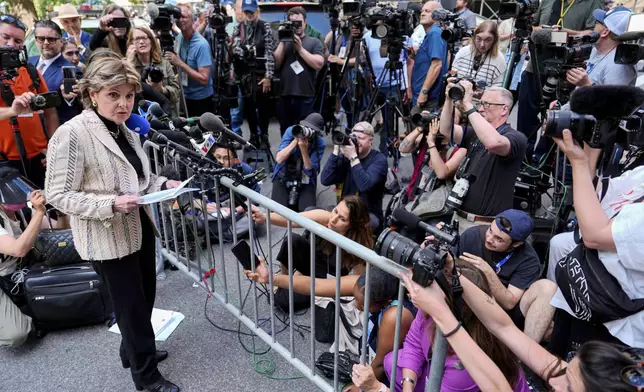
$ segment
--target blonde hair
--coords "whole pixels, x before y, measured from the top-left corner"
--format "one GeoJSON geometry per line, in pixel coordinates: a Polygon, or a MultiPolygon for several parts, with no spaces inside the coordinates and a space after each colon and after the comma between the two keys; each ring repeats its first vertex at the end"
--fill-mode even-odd
{"type": "MultiPolygon", "coordinates": [[[[123,58],[127,53],[122,53],[116,37],[112,32],[112,34],[108,34],[106,39],[108,44],[108,48],[123,58]]],[[[125,18],[130,19],[129,13],[122,7],[116,4],[112,4],[105,8],[102,14],[103,16],[108,15],[115,11],[119,10],[123,12],[125,18]]],[[[128,42],[131,35],[131,26],[126,29],[125,38],[128,42]]]]}
{"type": "Polygon", "coordinates": [[[149,28],[141,26],[142,27],[134,27],[129,35],[127,43],[128,47],[133,44],[133,31],[136,30],[142,31],[149,39],[151,43],[150,56],[151,62],[159,64],[161,63],[161,51],[159,43],[154,34],[149,28]]]}
{"type": "Polygon", "coordinates": [[[133,65],[127,59],[119,57],[114,53],[105,52],[101,53],[96,57],[92,56],[91,60],[86,69],[83,79],[80,80],[78,84],[82,102],[85,108],[90,108],[92,102],[90,96],[90,91],[98,92],[103,88],[107,86],[117,86],[123,84],[129,84],[133,86],[137,92],[141,90],[140,76],[133,65]]]}

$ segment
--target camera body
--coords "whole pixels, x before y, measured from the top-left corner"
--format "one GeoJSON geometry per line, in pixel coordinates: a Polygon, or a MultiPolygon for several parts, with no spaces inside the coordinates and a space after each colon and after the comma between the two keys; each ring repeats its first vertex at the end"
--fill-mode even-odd
{"type": "Polygon", "coordinates": [[[440,117],[440,112],[433,110],[424,109],[419,106],[415,106],[410,113],[410,119],[412,124],[417,127],[425,127],[433,120],[440,117]]]}
{"type": "Polygon", "coordinates": [[[0,46],[0,80],[7,78],[10,79],[18,75],[18,68],[28,65],[26,47],[22,51],[6,46],[0,46]]]}
{"type": "Polygon", "coordinates": [[[221,6],[219,0],[213,0],[212,3],[214,7],[213,8],[208,19],[209,26],[219,34],[224,33],[225,28],[228,24],[233,22],[232,16],[228,16],[227,12],[225,8],[221,6]]]}
{"type": "Polygon", "coordinates": [[[372,33],[372,37],[378,39],[397,39],[401,40],[406,36],[411,36],[413,33],[413,13],[404,8],[396,8],[392,6],[387,5],[373,8],[367,15],[367,25],[371,26],[372,33]]]}
{"type": "Polygon", "coordinates": [[[501,1],[499,5],[499,9],[497,13],[499,19],[503,20],[513,18],[519,20],[531,18],[538,9],[539,5],[539,0],[511,0],[509,1],[501,1]]]}
{"type": "Polygon", "coordinates": [[[459,15],[443,9],[432,11],[432,19],[439,21],[444,28],[441,34],[441,38],[449,44],[453,44],[463,39],[464,38],[471,37],[471,32],[466,27],[463,21],[459,17],[459,15]]]}
{"type": "Polygon", "coordinates": [[[280,23],[278,30],[278,40],[282,42],[293,42],[295,34],[295,30],[302,27],[302,21],[294,21],[288,20],[280,23]]]}
{"type": "Polygon", "coordinates": [[[479,88],[477,81],[472,78],[468,77],[458,77],[452,82],[455,86],[450,87],[447,92],[450,99],[454,101],[459,101],[463,99],[465,94],[465,88],[458,83],[461,81],[469,81],[473,86],[473,91],[475,91],[479,88]]]}
{"type": "Polygon", "coordinates": [[[300,182],[301,181],[295,180],[288,180],[284,182],[285,187],[289,190],[288,197],[288,205],[291,206],[296,206],[299,198],[300,182]]]}
{"type": "Polygon", "coordinates": [[[233,62],[236,73],[246,73],[252,68],[257,68],[257,56],[256,49],[255,45],[251,44],[241,44],[233,49],[233,62]]]}
{"type": "Polygon", "coordinates": [[[156,65],[151,64],[144,69],[142,73],[142,81],[146,81],[148,78],[154,83],[158,83],[162,82],[165,76],[162,69],[156,65]]]}
{"type": "Polygon", "coordinates": [[[348,135],[343,132],[339,131],[334,131],[332,134],[332,141],[334,145],[350,145],[350,141],[352,141],[355,147],[356,145],[357,148],[358,144],[357,137],[354,135],[348,135]]]}
{"type": "Polygon", "coordinates": [[[158,7],[158,16],[152,20],[151,29],[156,32],[159,39],[160,46],[163,52],[174,52],[174,37],[172,33],[172,28],[175,22],[175,18],[181,18],[181,9],[173,5],[165,5],[162,0],[158,7]]]}
{"type": "Polygon", "coordinates": [[[62,101],[60,95],[57,91],[52,92],[42,93],[33,97],[30,103],[30,107],[32,111],[36,111],[54,108],[61,105],[62,101]]]}

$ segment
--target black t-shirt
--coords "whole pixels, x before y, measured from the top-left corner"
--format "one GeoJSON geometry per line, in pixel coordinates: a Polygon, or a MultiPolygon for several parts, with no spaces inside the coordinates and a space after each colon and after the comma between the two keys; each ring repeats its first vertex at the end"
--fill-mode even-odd
{"type": "MultiPolygon", "coordinates": [[[[310,243],[308,239],[301,235],[293,233],[292,238],[293,269],[298,271],[305,276],[311,276],[310,265],[310,243]]],[[[316,249],[315,258],[316,267],[315,278],[327,278],[327,273],[335,277],[335,247],[332,248],[328,254],[324,252],[322,244],[322,239],[316,237],[316,249]]],[[[281,264],[288,265],[288,242],[286,237],[282,243],[279,253],[276,258],[281,264]]],[[[341,276],[347,275],[350,271],[343,267],[341,271],[341,276]]]]}
{"type": "MultiPolygon", "coordinates": [[[[284,43],[284,56],[280,70],[280,74],[282,89],[281,95],[285,95],[307,97],[314,97],[316,92],[315,87],[316,70],[307,64],[295,51],[293,43],[284,43]]],[[[310,53],[314,55],[324,55],[324,49],[320,40],[306,36],[302,40],[302,46],[310,53]]]]}
{"type": "Polygon", "coordinates": [[[457,257],[466,252],[480,257],[487,261],[492,267],[510,255],[506,262],[502,265],[498,276],[500,281],[506,286],[511,285],[522,290],[527,290],[539,277],[541,269],[541,264],[538,256],[534,250],[529,244],[525,243],[512,251],[507,253],[494,252],[487,249],[484,244],[485,240],[485,234],[490,225],[480,225],[468,229],[461,235],[459,245],[455,249],[455,253],[457,257]]]}
{"type": "Polygon", "coordinates": [[[471,184],[461,207],[462,211],[484,216],[494,216],[503,211],[512,208],[514,185],[527,148],[527,138],[521,133],[515,130],[509,124],[505,124],[496,129],[499,133],[509,139],[511,146],[510,154],[504,157],[489,152],[478,138],[474,130],[470,127],[464,136],[461,145],[467,149],[470,160],[467,169],[467,173],[474,175],[476,179],[471,184]]]}

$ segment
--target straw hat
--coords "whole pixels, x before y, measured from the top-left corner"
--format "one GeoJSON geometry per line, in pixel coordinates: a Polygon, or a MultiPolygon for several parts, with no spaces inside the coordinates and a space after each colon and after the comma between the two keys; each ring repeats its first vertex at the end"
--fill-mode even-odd
{"type": "Polygon", "coordinates": [[[71,4],[62,4],[58,9],[58,14],[54,19],[80,18],[83,16],[79,14],[76,8],[76,7],[71,4]]]}

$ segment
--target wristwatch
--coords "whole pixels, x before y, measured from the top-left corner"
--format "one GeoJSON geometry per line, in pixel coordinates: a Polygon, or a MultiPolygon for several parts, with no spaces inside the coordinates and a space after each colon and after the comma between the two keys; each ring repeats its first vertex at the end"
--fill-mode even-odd
{"type": "Polygon", "coordinates": [[[427,95],[429,91],[430,90],[426,88],[422,88],[421,91],[422,94],[427,95]]]}
{"type": "Polygon", "coordinates": [[[410,384],[415,385],[416,382],[417,381],[409,377],[404,377],[401,381],[401,386],[404,386],[404,383],[407,382],[412,383],[410,384]]]}
{"type": "Polygon", "coordinates": [[[350,162],[352,163],[357,160],[358,160],[358,156],[352,156],[354,157],[349,158],[350,162]]]}
{"type": "Polygon", "coordinates": [[[472,113],[477,112],[477,108],[476,107],[472,107],[472,108],[464,112],[463,111],[462,117],[464,118],[468,118],[472,113]]]}

